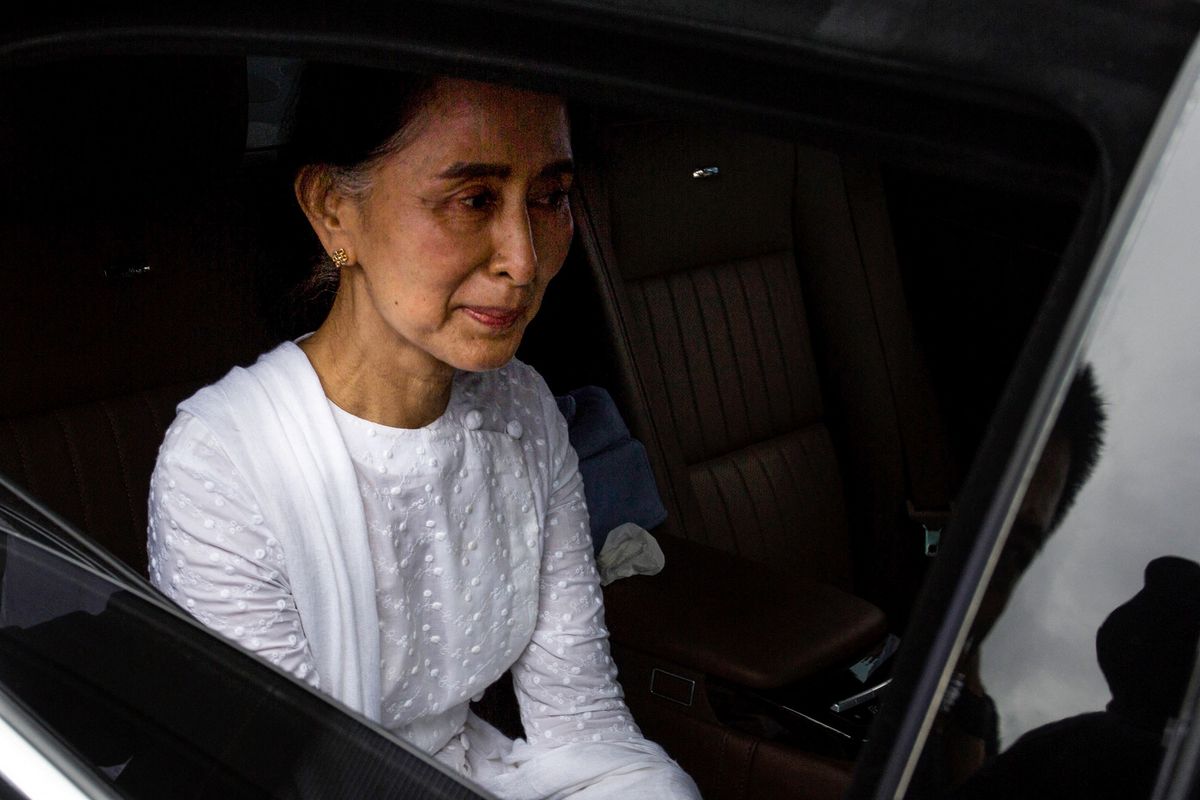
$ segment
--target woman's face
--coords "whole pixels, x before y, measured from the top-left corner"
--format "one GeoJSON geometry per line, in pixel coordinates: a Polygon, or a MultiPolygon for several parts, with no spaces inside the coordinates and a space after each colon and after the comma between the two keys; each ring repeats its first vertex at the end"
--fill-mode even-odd
{"type": "Polygon", "coordinates": [[[371,189],[362,197],[333,195],[326,203],[327,236],[321,236],[329,251],[345,248],[351,263],[343,269],[338,298],[357,334],[373,347],[397,348],[396,353],[417,368],[445,366],[471,371],[499,368],[513,357],[526,326],[538,310],[547,284],[563,264],[574,231],[567,196],[572,179],[571,151],[565,110],[559,98],[488,84],[446,79],[439,81],[429,104],[419,112],[401,149],[379,161],[371,170],[371,189]]]}

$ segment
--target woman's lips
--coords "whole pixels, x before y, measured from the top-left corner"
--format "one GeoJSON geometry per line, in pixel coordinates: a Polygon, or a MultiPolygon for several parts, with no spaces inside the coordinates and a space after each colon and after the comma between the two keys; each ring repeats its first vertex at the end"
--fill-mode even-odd
{"type": "Polygon", "coordinates": [[[463,312],[476,321],[494,330],[500,330],[511,327],[523,316],[525,308],[517,308],[487,307],[475,306],[462,307],[463,312]]]}

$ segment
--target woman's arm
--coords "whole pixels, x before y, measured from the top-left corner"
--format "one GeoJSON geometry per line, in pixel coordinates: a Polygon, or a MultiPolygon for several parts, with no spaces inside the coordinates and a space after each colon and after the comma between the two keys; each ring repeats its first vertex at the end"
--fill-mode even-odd
{"type": "Polygon", "coordinates": [[[287,580],[283,552],[248,489],[210,432],[195,418],[182,412],[168,430],[150,482],[148,546],[150,582],[204,624],[267,661],[318,688],[319,680],[287,580]]]}
{"type": "Polygon", "coordinates": [[[523,721],[530,743],[551,744],[585,741],[625,741],[642,738],[625,705],[616,670],[609,653],[598,574],[594,562],[581,480],[576,468],[574,476],[558,490],[547,513],[536,628],[528,648],[512,670],[523,721]]]}
{"type": "Polygon", "coordinates": [[[553,470],[545,522],[537,621],[531,642],[511,671],[530,748],[517,747],[522,769],[548,796],[580,798],[657,798],[681,800],[700,797],[694,783],[662,749],[644,738],[627,709],[609,650],[604,614],[577,457],[568,443],[566,425],[547,390],[542,403],[547,417],[548,466],[553,470]]]}

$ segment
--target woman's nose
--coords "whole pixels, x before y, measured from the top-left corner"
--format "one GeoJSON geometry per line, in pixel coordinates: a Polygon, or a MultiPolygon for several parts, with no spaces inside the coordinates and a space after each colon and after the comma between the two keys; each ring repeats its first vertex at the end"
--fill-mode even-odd
{"type": "Polygon", "coordinates": [[[492,270],[495,274],[508,276],[516,285],[525,285],[533,281],[537,267],[537,255],[533,232],[528,210],[523,203],[509,209],[497,220],[496,243],[492,264],[492,270]]]}

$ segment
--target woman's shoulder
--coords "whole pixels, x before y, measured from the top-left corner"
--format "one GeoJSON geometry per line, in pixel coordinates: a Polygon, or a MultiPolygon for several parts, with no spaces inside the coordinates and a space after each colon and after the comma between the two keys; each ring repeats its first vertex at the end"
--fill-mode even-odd
{"type": "Polygon", "coordinates": [[[247,447],[262,445],[271,418],[302,419],[304,409],[324,398],[319,383],[306,357],[295,343],[287,341],[262,354],[249,367],[235,366],[220,379],[201,388],[177,406],[177,415],[167,431],[159,451],[158,463],[181,462],[192,464],[200,462],[225,468],[245,462],[244,453],[247,447]]]}
{"type": "Polygon", "coordinates": [[[319,380],[306,355],[294,342],[286,341],[259,356],[255,362],[247,366],[235,366],[220,379],[202,388],[179,404],[177,409],[201,420],[216,437],[227,445],[245,435],[261,436],[263,424],[276,419],[309,419],[313,409],[324,408],[324,393],[319,380]]]}
{"type": "Polygon", "coordinates": [[[250,403],[255,396],[265,393],[285,395],[300,391],[310,394],[314,387],[319,391],[319,381],[307,357],[295,342],[285,341],[260,355],[250,366],[233,366],[223,377],[199,390],[180,404],[180,408],[190,408],[194,416],[205,418],[220,407],[250,403]]]}
{"type": "Polygon", "coordinates": [[[206,422],[181,409],[169,426],[159,449],[155,466],[156,476],[177,477],[182,474],[210,481],[229,482],[240,482],[239,474],[227,453],[219,437],[206,422]]]}

